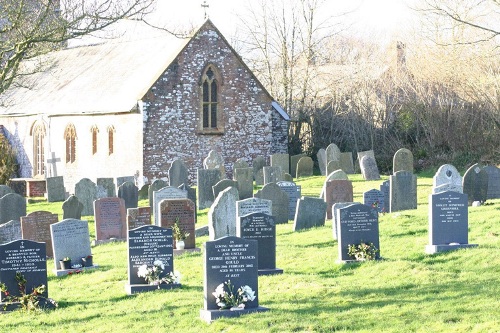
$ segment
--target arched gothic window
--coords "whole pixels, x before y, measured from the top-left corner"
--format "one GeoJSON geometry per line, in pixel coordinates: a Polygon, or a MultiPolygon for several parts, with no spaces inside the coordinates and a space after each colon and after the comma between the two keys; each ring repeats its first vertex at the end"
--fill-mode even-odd
{"type": "Polygon", "coordinates": [[[91,128],[92,142],[92,155],[95,155],[97,152],[97,135],[99,131],[96,125],[91,128]]]}
{"type": "Polygon", "coordinates": [[[210,65],[205,68],[201,78],[201,101],[200,124],[200,129],[202,133],[223,133],[224,127],[223,129],[222,109],[220,101],[220,89],[221,81],[219,73],[214,65],[210,65]]]}
{"type": "Polygon", "coordinates": [[[75,162],[76,158],[76,130],[74,125],[73,124],[69,124],[66,128],[64,133],[64,137],[66,142],[66,163],[71,163],[75,162]]]}
{"type": "Polygon", "coordinates": [[[32,131],[33,143],[33,176],[40,175],[44,175],[45,171],[44,165],[45,157],[45,148],[44,144],[46,132],[45,127],[43,123],[38,122],[34,124],[32,131]]]}
{"type": "Polygon", "coordinates": [[[114,134],[115,130],[113,126],[109,126],[111,127],[108,127],[108,155],[112,155],[114,151],[114,134]]]}

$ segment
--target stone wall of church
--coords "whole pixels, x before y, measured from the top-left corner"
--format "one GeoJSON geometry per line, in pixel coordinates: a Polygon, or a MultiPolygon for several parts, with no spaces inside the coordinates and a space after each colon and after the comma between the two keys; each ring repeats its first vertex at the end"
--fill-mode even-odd
{"type": "Polygon", "coordinates": [[[238,158],[243,158],[251,165],[253,159],[260,155],[269,160],[269,156],[274,153],[287,153],[286,131],[287,123],[271,106],[272,99],[219,33],[207,23],[202,30],[196,35],[151,88],[143,98],[143,116],[144,150],[143,172],[149,181],[159,178],[167,179],[169,167],[175,159],[180,158],[189,166],[191,179],[195,182],[196,168],[203,168],[203,160],[210,150],[216,150],[224,156],[227,176],[232,177],[232,165],[238,158]],[[214,65],[219,71],[222,81],[219,88],[220,106],[223,110],[224,134],[201,134],[197,132],[201,102],[201,78],[203,70],[210,64],[214,65]]]}

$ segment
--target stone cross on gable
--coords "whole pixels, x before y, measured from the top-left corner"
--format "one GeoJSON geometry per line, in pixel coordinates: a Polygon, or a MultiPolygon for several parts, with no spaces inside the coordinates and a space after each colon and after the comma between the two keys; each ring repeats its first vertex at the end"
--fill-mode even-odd
{"type": "Polygon", "coordinates": [[[50,176],[55,177],[57,176],[57,168],[56,165],[58,164],[56,163],[61,161],[61,159],[55,157],[55,152],[51,152],[51,158],[49,159],[47,159],[47,163],[50,164],[51,164],[50,172],[50,176]]]}
{"type": "Polygon", "coordinates": [[[208,5],[206,0],[204,0],[204,1],[201,5],[201,6],[204,10],[204,19],[206,20],[208,17],[207,9],[209,8],[209,5],[208,5]]]}

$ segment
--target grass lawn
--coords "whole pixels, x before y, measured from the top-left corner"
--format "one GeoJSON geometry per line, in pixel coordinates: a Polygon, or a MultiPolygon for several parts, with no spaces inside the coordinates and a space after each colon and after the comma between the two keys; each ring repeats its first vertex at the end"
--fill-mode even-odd
{"type": "MultiPolygon", "coordinates": [[[[337,242],[333,240],[331,219],[324,226],[300,232],[292,232],[292,223],[277,225],[277,266],[285,271],[283,275],[259,277],[259,305],[270,308],[269,312],[246,315],[239,318],[222,318],[208,325],[199,318],[199,311],[203,306],[203,253],[185,254],[175,258],[175,269],[182,273],[182,288],[127,296],[124,289],[127,279],[127,248],[125,243],[114,243],[93,247],[94,261],[100,265],[100,269],[57,279],[52,272],[53,262],[49,259],[49,296],[59,302],[59,308],[54,311],[30,314],[19,312],[0,315],[0,327],[3,332],[267,332],[500,332],[500,200],[492,200],[482,207],[469,208],[469,243],[480,244],[477,248],[430,255],[423,253],[428,240],[428,196],[431,191],[432,175],[418,178],[418,209],[381,215],[379,220],[381,261],[349,264],[337,264],[337,242]]],[[[350,175],[354,188],[354,200],[362,202],[362,192],[378,187],[381,181],[363,181],[360,175],[350,175]]],[[[303,195],[319,196],[324,176],[299,179],[303,195]]],[[[29,205],[28,211],[47,210],[61,215],[61,203],[36,202],[29,205]]],[[[208,208],[198,213],[198,225],[206,225],[208,208]]],[[[93,217],[83,217],[90,222],[91,238],[95,234],[93,217]]],[[[198,237],[196,246],[201,248],[208,237],[198,237]]]]}

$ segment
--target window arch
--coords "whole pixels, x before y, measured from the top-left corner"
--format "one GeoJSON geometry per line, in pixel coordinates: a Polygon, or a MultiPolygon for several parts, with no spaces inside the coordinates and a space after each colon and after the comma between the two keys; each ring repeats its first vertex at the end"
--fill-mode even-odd
{"type": "Polygon", "coordinates": [[[32,130],[33,144],[33,176],[40,175],[44,175],[45,173],[44,163],[45,159],[45,150],[44,143],[45,139],[46,131],[44,124],[40,122],[36,122],[33,126],[32,130]]]}
{"type": "Polygon", "coordinates": [[[109,126],[108,129],[108,155],[112,155],[114,152],[114,134],[115,130],[113,126],[109,126]]]}
{"type": "Polygon", "coordinates": [[[92,155],[95,155],[97,152],[97,136],[99,131],[96,125],[91,128],[92,144],[92,155]]]}
{"type": "Polygon", "coordinates": [[[74,125],[72,124],[68,124],[65,129],[64,136],[66,143],[66,163],[74,163],[76,159],[76,130],[74,125]]]}
{"type": "Polygon", "coordinates": [[[219,72],[215,66],[210,64],[205,69],[202,74],[200,87],[201,93],[200,130],[204,133],[222,133],[223,131],[222,109],[220,101],[220,87],[222,83],[219,72]]]}

